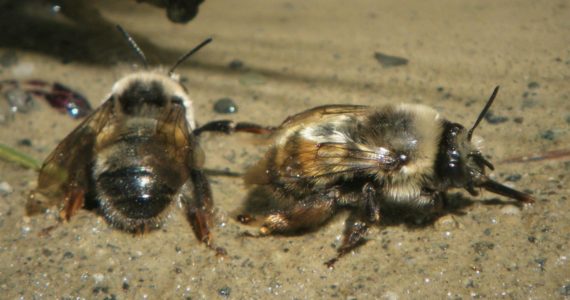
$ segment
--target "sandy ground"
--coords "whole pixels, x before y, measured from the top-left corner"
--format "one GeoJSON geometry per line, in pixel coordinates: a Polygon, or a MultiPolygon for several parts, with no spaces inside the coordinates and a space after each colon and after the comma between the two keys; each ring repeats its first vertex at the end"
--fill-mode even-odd
{"type": "MultiPolygon", "coordinates": [[[[130,1],[105,1],[73,20],[45,9],[14,6],[11,0],[1,2],[0,56],[5,58],[0,69],[0,79],[39,79],[62,82],[85,94],[94,106],[108,93],[113,82],[131,70],[136,59],[112,26],[119,22],[133,34],[152,61],[170,66],[178,56],[211,34],[216,40],[179,69],[193,97],[199,123],[229,117],[215,113],[212,106],[218,98],[232,97],[240,110],[229,118],[275,125],[291,114],[322,104],[341,103],[374,105],[389,102],[423,103],[437,108],[446,118],[470,125],[495,86],[502,87],[492,111],[499,121],[482,123],[477,133],[486,138],[485,151],[496,164],[495,178],[515,188],[532,192],[537,199],[536,205],[521,209],[508,200],[485,192],[478,198],[456,195],[461,204],[436,221],[419,226],[398,218],[370,231],[368,243],[341,260],[332,271],[322,263],[336,254],[346,214],[341,214],[319,230],[304,235],[255,239],[239,237],[242,231],[255,229],[238,224],[233,218],[248,194],[239,178],[211,177],[218,217],[214,229],[216,242],[227,249],[228,257],[220,259],[197,241],[177,208],[162,229],[139,238],[111,228],[100,216],[84,210],[46,237],[37,236],[42,229],[56,223],[54,214],[24,217],[25,196],[36,184],[36,172],[0,160],[0,179],[13,189],[0,193],[0,291],[3,299],[51,299],[55,298],[122,299],[160,298],[301,299],[336,298],[342,299],[495,298],[561,299],[570,297],[570,241],[569,158],[519,163],[499,163],[504,159],[570,147],[570,5],[565,1],[406,1],[361,1],[317,0],[303,1],[207,0],[196,19],[187,25],[170,24],[160,9],[130,1]],[[384,67],[374,58],[377,52],[409,59],[405,66],[384,67]],[[233,60],[244,62],[241,69],[229,68],[233,60]]],[[[0,124],[0,141],[41,161],[78,122],[56,112],[40,101],[32,112],[16,115],[14,120],[0,124]],[[24,139],[31,141],[31,146],[20,143],[24,139]]],[[[206,135],[202,140],[209,168],[241,172],[262,156],[263,148],[241,133],[234,136],[206,135]]]]}

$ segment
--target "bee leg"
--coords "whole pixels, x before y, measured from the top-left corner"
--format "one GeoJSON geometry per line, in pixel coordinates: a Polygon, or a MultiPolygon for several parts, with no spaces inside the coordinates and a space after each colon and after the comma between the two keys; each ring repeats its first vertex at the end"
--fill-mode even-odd
{"type": "Polygon", "coordinates": [[[334,264],[342,257],[353,250],[363,245],[368,241],[365,239],[369,226],[372,224],[378,224],[380,221],[380,207],[377,198],[376,190],[372,184],[367,184],[363,186],[362,191],[364,198],[361,206],[352,211],[345,223],[345,228],[343,234],[343,241],[341,246],[337,250],[337,255],[333,258],[324,263],[330,269],[334,268],[334,264]]]}
{"type": "Polygon", "coordinates": [[[216,251],[217,255],[225,255],[226,253],[225,249],[217,247],[213,244],[209,227],[212,223],[213,207],[212,193],[209,182],[203,171],[198,169],[192,169],[190,172],[190,179],[194,188],[193,189],[193,197],[189,197],[188,195],[182,194],[182,202],[186,211],[186,216],[192,227],[197,239],[205,244],[210,248],[216,251]]]}
{"type": "Polygon", "coordinates": [[[218,120],[209,122],[198,128],[193,131],[193,134],[197,136],[204,132],[218,132],[227,134],[231,134],[235,132],[245,132],[257,134],[267,134],[271,133],[275,129],[272,127],[265,127],[257,124],[245,122],[236,122],[229,120],[218,120]]]}
{"type": "Polygon", "coordinates": [[[85,194],[83,189],[77,188],[71,188],[66,194],[65,203],[59,214],[60,218],[65,221],[69,221],[71,217],[75,214],[75,212],[83,207],[84,203],[85,194]]]}
{"type": "Polygon", "coordinates": [[[71,188],[66,194],[64,204],[59,213],[59,223],[55,224],[42,229],[38,235],[42,237],[46,237],[63,222],[68,222],[77,210],[81,209],[84,205],[84,200],[85,194],[83,189],[75,188],[71,188]]]}
{"type": "Polygon", "coordinates": [[[334,198],[331,198],[321,194],[315,195],[316,199],[310,198],[300,202],[295,203],[293,206],[287,209],[271,213],[265,220],[260,230],[260,235],[267,235],[273,232],[291,233],[300,230],[313,228],[323,223],[331,217],[336,210],[336,202],[334,198]]]}
{"type": "Polygon", "coordinates": [[[324,263],[330,269],[334,268],[334,264],[342,257],[353,250],[365,244],[367,241],[365,238],[369,226],[368,223],[362,220],[362,215],[359,211],[354,213],[352,213],[346,221],[345,229],[343,235],[343,241],[341,246],[337,250],[337,255],[333,258],[324,263]]]}

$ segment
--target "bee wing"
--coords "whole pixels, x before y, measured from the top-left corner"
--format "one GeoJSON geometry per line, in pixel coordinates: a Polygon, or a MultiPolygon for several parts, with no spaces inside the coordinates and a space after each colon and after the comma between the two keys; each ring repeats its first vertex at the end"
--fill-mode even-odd
{"type": "MultiPolygon", "coordinates": [[[[92,160],[95,142],[97,136],[114,115],[113,110],[113,101],[108,99],[69,134],[64,139],[51,153],[44,162],[39,172],[38,183],[38,187],[31,193],[26,206],[26,210],[29,215],[45,211],[46,209],[55,205],[60,206],[70,200],[74,196],[82,195],[88,183],[88,166],[92,160]]],[[[82,201],[84,199],[74,199],[82,201]]]]}
{"type": "Polygon", "coordinates": [[[182,106],[175,104],[170,105],[174,105],[168,109],[162,114],[157,123],[156,134],[161,135],[165,141],[163,145],[166,148],[162,151],[172,151],[173,153],[168,157],[175,157],[176,159],[180,159],[180,164],[193,167],[200,167],[204,161],[204,155],[202,151],[191,133],[189,124],[186,118],[186,113],[182,106]]]}
{"type": "Polygon", "coordinates": [[[333,177],[345,174],[352,174],[362,172],[376,173],[380,171],[389,172],[398,168],[405,162],[405,157],[399,155],[390,149],[383,147],[371,148],[361,144],[353,143],[317,143],[307,140],[301,140],[297,143],[298,151],[290,155],[285,152],[279,153],[285,149],[276,149],[275,156],[268,155],[247,171],[244,177],[245,184],[269,185],[273,180],[293,181],[300,180],[313,180],[321,178],[333,177]]]}
{"type": "Polygon", "coordinates": [[[356,143],[335,143],[331,142],[323,143],[316,143],[305,140],[300,143],[300,150],[296,160],[291,158],[284,164],[282,170],[288,177],[297,178],[327,177],[345,173],[354,173],[368,171],[372,170],[389,172],[401,166],[402,159],[396,152],[384,147],[378,147],[372,148],[368,146],[356,143]]]}
{"type": "Polygon", "coordinates": [[[289,117],[281,124],[279,128],[282,129],[295,126],[300,124],[314,122],[331,115],[360,115],[366,113],[370,109],[368,106],[358,105],[326,105],[313,108],[289,117]]]}

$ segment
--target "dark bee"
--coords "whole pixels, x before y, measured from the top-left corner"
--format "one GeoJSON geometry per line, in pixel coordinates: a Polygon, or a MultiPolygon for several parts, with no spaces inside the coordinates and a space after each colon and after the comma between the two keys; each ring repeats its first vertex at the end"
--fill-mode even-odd
{"type": "MultiPolygon", "coordinates": [[[[180,201],[198,239],[212,248],[209,226],[212,216],[212,197],[209,182],[202,169],[204,157],[195,135],[203,131],[249,131],[250,127],[228,121],[215,121],[207,124],[194,134],[195,124],[192,103],[186,89],[179,81],[174,69],[193,53],[208,43],[208,39],[185,55],[165,74],[157,70],[137,72],[126,76],[115,83],[106,101],[90,115],[60,143],[44,162],[40,170],[37,189],[31,193],[27,206],[28,215],[40,212],[57,205],[62,220],[69,220],[76,211],[82,207],[96,208],[112,226],[132,233],[142,233],[159,228],[167,215],[172,202],[180,201]]],[[[119,27],[145,64],[144,55],[129,35],[119,27]]]]}
{"type": "Polygon", "coordinates": [[[376,108],[352,105],[329,105],[314,108],[288,118],[277,128],[272,137],[273,143],[262,160],[248,171],[245,178],[246,183],[268,187],[278,203],[289,203],[285,207],[273,210],[264,220],[259,234],[288,233],[318,227],[342,208],[348,208],[351,212],[345,226],[344,237],[336,257],[326,263],[330,268],[342,256],[365,242],[365,235],[369,226],[380,222],[382,207],[393,204],[428,210],[440,207],[448,190],[454,188],[463,188],[474,196],[478,195],[477,187],[526,203],[535,201],[530,195],[512,189],[490,179],[486,174],[486,168],[493,170],[493,165],[486,159],[472,140],[473,132],[490,107],[498,91],[497,87],[473,126],[468,131],[464,126],[444,119],[432,108],[422,105],[388,105],[376,108]]]}

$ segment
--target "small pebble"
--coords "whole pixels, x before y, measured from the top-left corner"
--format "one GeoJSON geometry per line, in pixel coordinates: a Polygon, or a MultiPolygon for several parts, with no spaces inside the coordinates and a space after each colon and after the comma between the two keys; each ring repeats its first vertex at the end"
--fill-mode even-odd
{"type": "Polygon", "coordinates": [[[439,86],[436,88],[437,92],[441,92],[440,93],[444,91],[444,87],[443,86],[439,86]]]}
{"type": "Polygon", "coordinates": [[[566,285],[562,287],[561,287],[560,291],[561,295],[566,296],[570,296],[570,284],[569,284],[567,285],[566,285]]]}
{"type": "Polygon", "coordinates": [[[507,181],[515,182],[519,181],[522,177],[522,175],[518,174],[513,174],[508,176],[504,179],[507,181]]]}
{"type": "Polygon", "coordinates": [[[105,294],[109,292],[109,288],[105,286],[96,286],[92,289],[92,293],[95,295],[99,294],[100,293],[105,293],[105,294]]]}
{"type": "Polygon", "coordinates": [[[567,115],[565,120],[566,122],[566,123],[570,124],[570,115],[567,115]]]}
{"type": "Polygon", "coordinates": [[[399,299],[399,295],[395,292],[391,291],[386,291],[382,296],[381,300],[382,299],[387,300],[397,300],[399,299]]]}
{"type": "Polygon", "coordinates": [[[527,85],[529,89],[536,89],[540,87],[539,83],[537,82],[533,82],[535,81],[528,83],[528,85],[527,85]]]}
{"type": "Polygon", "coordinates": [[[479,242],[477,242],[472,244],[471,246],[477,254],[481,256],[485,256],[487,251],[490,250],[494,249],[495,244],[491,242],[483,241],[479,242]]]}
{"type": "Polygon", "coordinates": [[[20,89],[10,89],[5,92],[4,95],[10,106],[11,112],[17,112],[26,113],[30,111],[34,106],[34,102],[31,94],[27,92],[20,89]]]}
{"type": "Polygon", "coordinates": [[[524,119],[523,117],[515,117],[513,120],[514,122],[518,124],[522,124],[524,119]]]}
{"type": "Polygon", "coordinates": [[[9,183],[5,181],[1,182],[0,183],[0,196],[4,196],[12,193],[13,191],[13,189],[9,183]]]}
{"type": "Polygon", "coordinates": [[[521,212],[519,208],[513,205],[507,205],[502,208],[501,208],[500,212],[504,215],[516,216],[521,214],[521,212]]]}
{"type": "Polygon", "coordinates": [[[532,243],[535,243],[536,241],[536,237],[532,236],[528,236],[528,241],[532,243]]]}
{"type": "Polygon", "coordinates": [[[546,270],[545,269],[545,266],[547,259],[548,258],[540,257],[542,258],[538,258],[534,260],[535,264],[536,262],[542,271],[546,270]]]}
{"type": "Polygon", "coordinates": [[[233,59],[228,65],[229,68],[233,70],[239,70],[243,69],[244,65],[243,61],[242,61],[238,59],[233,59]]]}
{"type": "Polygon", "coordinates": [[[32,145],[32,141],[29,139],[25,138],[23,139],[22,139],[18,141],[18,145],[22,146],[31,147],[32,145]]]}
{"type": "Polygon", "coordinates": [[[552,141],[553,140],[555,139],[556,135],[554,131],[549,129],[541,133],[541,138],[552,141]]]}
{"type": "Polygon", "coordinates": [[[238,112],[238,108],[234,101],[230,98],[225,97],[217,100],[214,105],[214,109],[217,113],[226,114],[230,114],[238,112]]]}
{"type": "Polygon", "coordinates": [[[394,67],[398,66],[407,65],[409,61],[405,58],[396,56],[387,55],[383,53],[379,52],[374,53],[374,58],[384,67],[394,67]]]}
{"type": "Polygon", "coordinates": [[[223,287],[218,290],[218,294],[224,297],[229,297],[231,293],[231,288],[229,287],[223,287]]]}
{"type": "Polygon", "coordinates": [[[458,222],[454,216],[450,215],[445,215],[439,218],[438,218],[434,225],[435,225],[435,228],[439,231],[446,231],[455,229],[460,228],[462,227],[460,223],[458,222]]]}
{"type": "Polygon", "coordinates": [[[492,111],[488,111],[484,118],[485,118],[486,121],[491,124],[496,124],[503,123],[509,120],[509,118],[508,117],[495,115],[492,111]]]}

